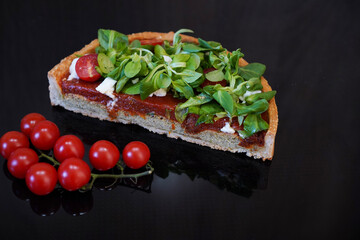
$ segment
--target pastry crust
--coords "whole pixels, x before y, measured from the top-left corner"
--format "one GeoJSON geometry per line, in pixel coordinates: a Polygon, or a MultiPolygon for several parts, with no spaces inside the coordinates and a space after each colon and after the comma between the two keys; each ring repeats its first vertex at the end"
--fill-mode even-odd
{"type": "MultiPolygon", "coordinates": [[[[48,72],[50,99],[52,105],[58,105],[72,111],[80,113],[84,115],[100,119],[124,123],[133,123],[141,126],[153,132],[161,134],[165,134],[169,137],[176,138],[180,138],[186,141],[198,144],[220,150],[235,152],[245,152],[248,156],[270,160],[273,158],[275,141],[278,123],[278,112],[274,97],[269,102],[269,107],[268,111],[269,117],[269,128],[266,133],[264,141],[264,146],[261,147],[256,145],[250,148],[245,148],[238,145],[239,140],[234,134],[230,134],[208,130],[197,134],[191,134],[184,132],[180,124],[160,116],[154,116],[145,118],[138,116],[130,116],[120,110],[117,114],[117,118],[110,117],[106,108],[103,104],[89,101],[84,96],[73,94],[63,94],[60,83],[63,79],[68,77],[70,64],[77,56],[95,52],[95,48],[100,45],[97,39],[96,39],[78,51],[65,58],[52,69],[48,72]]],[[[140,40],[147,39],[158,39],[172,41],[175,32],[164,33],[152,32],[144,32],[127,35],[130,42],[136,39],[140,40]]],[[[197,39],[193,37],[181,34],[183,42],[187,42],[198,43],[197,39]]],[[[266,79],[262,77],[261,80],[264,92],[272,90],[266,79]]],[[[242,57],[239,61],[239,66],[244,66],[248,64],[242,57]]]]}

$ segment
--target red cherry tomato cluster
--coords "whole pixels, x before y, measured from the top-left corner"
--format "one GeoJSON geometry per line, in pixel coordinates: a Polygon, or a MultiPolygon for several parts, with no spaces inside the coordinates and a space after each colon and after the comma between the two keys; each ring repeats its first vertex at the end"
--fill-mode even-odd
{"type": "MultiPolygon", "coordinates": [[[[65,189],[69,191],[74,191],[79,189],[88,183],[91,178],[91,171],[89,166],[83,159],[85,152],[84,143],[77,137],[73,135],[68,135],[60,136],[60,131],[56,124],[46,119],[41,114],[35,113],[31,113],[22,118],[20,128],[22,132],[12,131],[5,133],[0,139],[0,153],[8,161],[7,166],[10,173],[15,177],[21,179],[25,179],[27,187],[34,193],[38,195],[46,195],[53,191],[56,186],[57,182],[65,189]],[[53,165],[43,162],[39,162],[39,157],[35,151],[30,148],[29,137],[33,146],[39,150],[47,151],[52,150],[57,163],[59,166],[57,170],[53,165]]],[[[105,171],[115,167],[120,158],[120,150],[112,143],[105,140],[100,140],[93,144],[90,150],[89,157],[91,165],[96,169],[101,171],[105,171]]],[[[145,166],[150,158],[150,151],[146,144],[138,141],[128,143],[123,151],[123,158],[124,162],[129,168],[138,169],[145,166]]]]}

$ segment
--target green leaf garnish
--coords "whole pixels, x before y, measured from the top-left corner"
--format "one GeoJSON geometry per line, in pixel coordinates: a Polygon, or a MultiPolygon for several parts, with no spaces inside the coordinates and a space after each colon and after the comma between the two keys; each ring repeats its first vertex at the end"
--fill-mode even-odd
{"type": "Polygon", "coordinates": [[[180,34],[194,32],[188,29],[181,29],[175,33],[172,42],[166,41],[161,45],[141,45],[140,40],[133,40],[130,44],[126,35],[113,30],[99,29],[98,38],[100,45],[95,50],[98,55],[99,66],[95,68],[104,78],[109,77],[117,81],[114,91],[132,95],[140,94],[141,99],[145,99],[154,92],[160,89],[164,89],[171,93],[175,98],[184,98],[188,100],[176,106],[175,117],[179,122],[183,122],[190,113],[199,115],[196,124],[211,123],[215,120],[225,117],[237,117],[240,125],[244,124],[244,130],[238,133],[243,137],[247,137],[257,132],[267,129],[268,125],[262,118],[260,114],[268,109],[269,105],[268,101],[274,97],[277,91],[262,92],[261,77],[264,73],[266,68],[262,63],[252,63],[243,67],[239,67],[239,59],[245,55],[238,49],[230,53],[218,42],[208,41],[198,38],[199,44],[182,42],[180,34]],[[202,70],[215,67],[215,70],[204,74],[202,70]],[[226,87],[215,83],[226,80],[226,87]],[[216,85],[208,85],[208,80],[216,85]],[[259,92],[254,94],[254,90],[259,92]]]}

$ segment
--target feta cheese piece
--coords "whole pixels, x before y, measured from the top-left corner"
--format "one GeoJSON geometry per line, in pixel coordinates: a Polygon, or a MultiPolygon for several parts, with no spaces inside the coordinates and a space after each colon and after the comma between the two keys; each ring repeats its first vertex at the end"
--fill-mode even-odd
{"type": "Polygon", "coordinates": [[[133,84],[137,84],[135,83],[139,82],[139,78],[136,78],[131,80],[133,84]]]}
{"type": "Polygon", "coordinates": [[[257,90],[255,91],[246,91],[244,95],[239,97],[240,100],[244,103],[245,103],[245,98],[251,95],[258,94],[256,93],[261,93],[261,90],[257,90]]]}
{"type": "Polygon", "coordinates": [[[69,69],[70,74],[67,80],[78,79],[79,79],[79,77],[76,72],[75,67],[77,62],[79,58],[75,58],[72,62],[69,69]]]}
{"type": "Polygon", "coordinates": [[[222,130],[220,131],[227,133],[232,133],[230,134],[235,133],[235,130],[230,126],[229,122],[226,122],[224,127],[220,129],[222,130]]]}
{"type": "Polygon", "coordinates": [[[113,79],[109,77],[106,77],[103,82],[96,87],[96,90],[108,96],[113,99],[115,98],[114,94],[113,93],[115,89],[115,84],[118,82],[113,79]]]}
{"type": "Polygon", "coordinates": [[[164,55],[163,56],[163,57],[166,63],[167,62],[169,65],[172,61],[171,57],[164,55]]]}
{"type": "Polygon", "coordinates": [[[149,95],[149,97],[152,97],[154,95],[158,97],[162,97],[166,96],[167,92],[167,89],[162,88],[160,89],[159,89],[149,95]]]}

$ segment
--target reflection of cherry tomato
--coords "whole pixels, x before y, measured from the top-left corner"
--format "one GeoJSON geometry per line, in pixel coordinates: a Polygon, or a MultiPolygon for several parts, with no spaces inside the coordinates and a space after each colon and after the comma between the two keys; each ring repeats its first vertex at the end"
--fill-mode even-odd
{"type": "Polygon", "coordinates": [[[41,150],[48,150],[52,149],[56,141],[60,136],[60,133],[58,128],[56,124],[50,121],[46,120],[39,122],[34,126],[33,130],[30,135],[30,138],[33,145],[37,148],[41,150]]]}
{"type": "Polygon", "coordinates": [[[78,158],[69,158],[60,164],[60,165],[58,169],[58,175],[59,181],[62,187],[67,190],[70,191],[78,190],[79,189],[83,186],[88,183],[91,177],[91,172],[89,167],[87,163],[84,161],[78,158]]]}
{"type": "Polygon", "coordinates": [[[150,151],[148,147],[145,143],[138,141],[133,141],[126,145],[123,151],[123,160],[126,165],[130,168],[134,169],[138,169],[146,165],[150,158],[150,151]]]}
{"type": "Polygon", "coordinates": [[[65,211],[66,212],[73,216],[80,216],[85,214],[91,210],[93,206],[93,201],[92,191],[87,191],[89,192],[82,193],[78,191],[74,192],[68,192],[66,191],[62,193],[61,198],[61,203],[62,207],[65,211]]]}
{"type": "Polygon", "coordinates": [[[11,153],[7,163],[7,166],[10,173],[15,177],[20,179],[24,179],[26,175],[27,170],[34,164],[38,162],[39,160],[37,153],[33,150],[29,148],[19,148],[15,150],[15,151],[11,153]]]}
{"type": "Polygon", "coordinates": [[[97,54],[90,54],[80,57],[76,63],[75,68],[77,74],[81,80],[92,82],[96,81],[102,76],[96,71],[95,66],[99,66],[97,58],[97,54]]]}
{"type": "Polygon", "coordinates": [[[153,45],[153,46],[157,45],[161,45],[163,44],[163,40],[155,39],[142,39],[144,40],[140,40],[141,45],[153,45]]]}
{"type": "Polygon", "coordinates": [[[41,162],[42,163],[37,163],[31,166],[28,170],[25,177],[26,183],[31,192],[38,195],[46,195],[53,191],[56,185],[57,181],[57,173],[55,168],[51,165],[50,164],[41,162]]]}
{"type": "Polygon", "coordinates": [[[29,136],[31,132],[36,124],[37,123],[41,121],[46,120],[46,118],[42,115],[38,113],[29,113],[21,119],[21,130],[25,135],[29,136]]]}
{"type": "Polygon", "coordinates": [[[23,147],[28,148],[30,144],[28,139],[25,134],[15,131],[11,131],[6,133],[1,137],[0,142],[0,152],[2,156],[7,160],[10,155],[10,154],[18,148],[22,148],[23,147]]]}
{"type": "Polygon", "coordinates": [[[51,216],[53,215],[60,209],[61,205],[61,196],[59,192],[60,191],[53,191],[53,192],[45,196],[33,196],[30,200],[30,205],[33,212],[40,216],[51,216]]]}
{"type": "MultiPolygon", "coordinates": [[[[205,88],[203,87],[210,85],[214,85],[219,84],[224,87],[227,85],[227,81],[225,79],[221,81],[217,82],[212,82],[206,79],[205,80],[201,85],[201,88],[205,88]]],[[[213,68],[208,68],[203,70],[204,75],[217,69],[213,68]]]]}
{"type": "Polygon", "coordinates": [[[75,157],[82,159],[84,156],[85,151],[83,142],[76,136],[74,135],[64,135],[59,138],[56,142],[53,149],[55,158],[60,162],[62,162],[66,159],[68,158],[75,157]]]}
{"type": "Polygon", "coordinates": [[[108,141],[104,140],[100,140],[93,144],[91,148],[90,149],[89,157],[90,161],[94,168],[98,170],[105,171],[114,167],[118,161],[120,157],[120,153],[117,147],[112,143],[108,141]]]}

